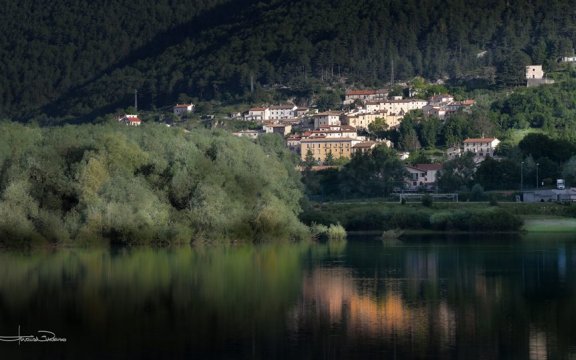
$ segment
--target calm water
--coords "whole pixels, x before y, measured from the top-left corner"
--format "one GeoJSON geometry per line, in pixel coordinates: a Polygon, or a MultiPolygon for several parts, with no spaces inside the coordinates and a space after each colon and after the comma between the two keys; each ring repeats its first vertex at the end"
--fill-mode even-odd
{"type": "Polygon", "coordinates": [[[74,249],[19,251],[0,251],[0,336],[33,335],[53,336],[66,339],[65,343],[0,342],[0,358],[67,359],[161,358],[172,359],[561,359],[576,358],[576,235],[526,237],[411,237],[385,243],[377,239],[353,237],[347,243],[254,247],[96,250],[74,249]]]}

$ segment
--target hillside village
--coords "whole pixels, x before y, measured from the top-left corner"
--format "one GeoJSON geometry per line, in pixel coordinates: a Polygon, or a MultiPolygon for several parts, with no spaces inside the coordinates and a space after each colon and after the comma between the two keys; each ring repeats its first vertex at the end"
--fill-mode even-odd
{"type": "MultiPolygon", "coordinates": [[[[390,132],[398,131],[407,115],[417,113],[423,120],[434,119],[442,124],[456,114],[471,114],[476,104],[476,100],[459,97],[457,101],[454,95],[447,93],[437,93],[423,99],[417,90],[407,85],[402,97],[390,89],[347,89],[337,109],[330,109],[320,112],[316,106],[299,106],[289,101],[273,104],[263,104],[247,109],[243,112],[234,112],[229,114],[230,121],[237,124],[249,124],[248,129],[233,131],[234,136],[256,139],[263,134],[277,134],[284,139],[286,147],[299,157],[303,169],[320,170],[337,167],[346,163],[357,153],[369,153],[380,145],[394,150],[400,160],[404,161],[406,175],[403,189],[410,191],[423,190],[438,190],[438,178],[446,161],[459,158],[470,152],[476,168],[487,158],[499,159],[495,152],[501,141],[488,132],[478,137],[463,138],[459,143],[455,142],[440,153],[437,149],[434,156],[429,156],[427,163],[408,161],[410,153],[394,142],[371,131],[371,125],[376,125],[390,132]]],[[[554,81],[546,77],[540,65],[528,65],[525,73],[526,87],[532,87],[554,83],[554,81]]],[[[195,104],[189,103],[176,103],[172,108],[172,119],[188,119],[194,116],[198,117],[195,104]]],[[[118,121],[130,126],[138,126],[143,123],[139,115],[125,114],[117,117],[118,121]]],[[[215,116],[203,113],[201,119],[218,122],[215,116]]],[[[168,127],[179,123],[167,123],[168,127]]]]}
{"type": "MultiPolygon", "coordinates": [[[[412,111],[419,110],[427,117],[435,117],[443,121],[459,111],[469,111],[475,104],[474,100],[455,101],[451,94],[441,94],[433,96],[426,100],[415,98],[406,99],[401,96],[388,96],[388,91],[384,89],[370,90],[351,89],[346,92],[341,108],[349,110],[320,112],[309,108],[300,108],[293,104],[283,104],[250,108],[243,116],[244,120],[262,123],[262,130],[247,130],[235,132],[236,136],[254,138],[264,133],[275,133],[284,137],[289,148],[300,157],[302,162],[313,161],[317,166],[312,169],[324,169],[326,165],[343,162],[349,159],[356,153],[366,153],[378,146],[395,147],[391,140],[385,139],[370,139],[367,133],[369,126],[377,120],[383,121],[388,129],[394,129],[398,127],[405,115],[412,111]]],[[[436,182],[437,174],[443,165],[439,164],[421,164],[405,167],[410,175],[405,185],[407,189],[433,188],[436,182]]],[[[492,138],[468,139],[459,147],[451,148],[447,158],[458,156],[467,151],[473,152],[478,163],[487,156],[492,156],[500,140],[492,138]]],[[[406,159],[408,154],[404,152],[399,152],[400,159],[406,159]]]]}

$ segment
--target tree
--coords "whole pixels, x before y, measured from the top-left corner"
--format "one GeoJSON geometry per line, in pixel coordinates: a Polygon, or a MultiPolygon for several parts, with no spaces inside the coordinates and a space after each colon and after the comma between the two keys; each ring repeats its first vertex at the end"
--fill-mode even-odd
{"type": "Polygon", "coordinates": [[[436,146],[438,139],[438,135],[440,131],[441,125],[440,120],[436,117],[430,117],[420,123],[420,140],[423,147],[430,149],[434,148],[436,146]]]}
{"type": "MultiPolygon", "coordinates": [[[[490,157],[487,157],[478,167],[475,174],[474,179],[478,184],[482,185],[485,190],[504,190],[517,189],[520,182],[520,163],[509,159],[497,160],[490,157]]],[[[530,165],[525,160],[524,165],[524,185],[528,184],[529,172],[530,165]]]]}
{"type": "Polygon", "coordinates": [[[518,50],[513,50],[515,51],[508,52],[500,62],[496,65],[497,70],[496,77],[497,84],[502,87],[511,86],[517,86],[525,83],[525,69],[527,65],[531,63],[531,59],[525,52],[518,50]]]}
{"type": "Polygon", "coordinates": [[[386,137],[386,134],[389,127],[384,118],[376,118],[374,122],[373,122],[368,125],[368,130],[370,134],[370,136],[375,138],[377,139],[381,139],[386,137]]]}
{"type": "Polygon", "coordinates": [[[399,127],[399,145],[402,150],[408,151],[412,151],[420,149],[421,145],[418,139],[417,133],[416,131],[414,122],[409,118],[405,118],[402,122],[399,127]]]}
{"type": "Polygon", "coordinates": [[[324,159],[324,164],[330,166],[335,165],[335,160],[333,156],[331,149],[326,156],[325,161],[324,159]]]}
{"type": "Polygon", "coordinates": [[[313,166],[317,165],[317,161],[316,161],[312,152],[310,149],[308,149],[306,154],[304,164],[306,169],[310,170],[313,166]]]}
{"type": "Polygon", "coordinates": [[[370,153],[356,153],[352,158],[350,162],[343,167],[340,176],[341,191],[348,196],[386,196],[391,192],[393,188],[403,183],[407,173],[402,163],[398,158],[394,150],[390,149],[383,145],[375,147],[370,153]]]}
{"type": "Polygon", "coordinates": [[[458,191],[464,187],[469,187],[469,186],[473,180],[475,165],[473,158],[474,158],[474,154],[468,152],[461,156],[452,160],[446,161],[438,177],[438,185],[441,191],[458,191]]]}

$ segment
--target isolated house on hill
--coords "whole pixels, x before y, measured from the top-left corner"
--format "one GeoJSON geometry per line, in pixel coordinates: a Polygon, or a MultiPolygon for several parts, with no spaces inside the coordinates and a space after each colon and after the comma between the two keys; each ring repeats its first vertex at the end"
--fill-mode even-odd
{"type": "Polygon", "coordinates": [[[542,65],[530,65],[526,67],[526,73],[527,87],[531,87],[536,86],[547,84],[553,84],[555,80],[545,78],[545,74],[542,68],[542,65]]]}
{"type": "Polygon", "coordinates": [[[173,113],[177,116],[181,116],[189,114],[193,111],[194,107],[194,105],[192,104],[176,104],[173,109],[173,113]]]}
{"type": "Polygon", "coordinates": [[[140,126],[142,122],[138,115],[131,114],[127,114],[118,118],[118,121],[121,122],[125,123],[126,125],[135,126],[140,126]]]}
{"type": "Polygon", "coordinates": [[[475,154],[475,156],[484,157],[488,156],[493,157],[496,148],[500,142],[497,138],[469,138],[463,141],[464,147],[464,152],[471,152],[475,154]]]}

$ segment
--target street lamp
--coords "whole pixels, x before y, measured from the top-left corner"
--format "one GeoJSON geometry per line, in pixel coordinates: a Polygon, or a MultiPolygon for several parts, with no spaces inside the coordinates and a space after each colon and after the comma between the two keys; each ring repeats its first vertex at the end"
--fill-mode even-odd
{"type": "Polygon", "coordinates": [[[539,181],[538,171],[539,167],[539,163],[536,163],[536,189],[538,189],[539,181]]]}

